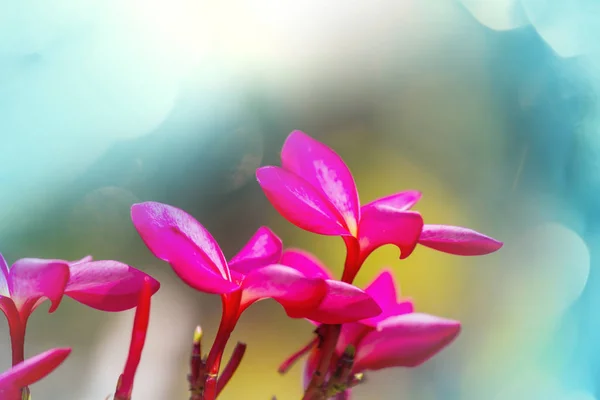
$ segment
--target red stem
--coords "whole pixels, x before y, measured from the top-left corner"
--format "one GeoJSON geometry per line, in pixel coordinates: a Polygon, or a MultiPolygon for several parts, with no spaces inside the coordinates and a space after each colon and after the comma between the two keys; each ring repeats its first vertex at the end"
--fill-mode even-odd
{"type": "Polygon", "coordinates": [[[208,356],[206,365],[208,369],[206,376],[204,391],[204,400],[215,400],[217,396],[217,376],[219,371],[223,353],[233,329],[235,326],[239,317],[239,308],[241,297],[241,290],[236,291],[222,296],[223,310],[222,317],[216,337],[208,356]]]}
{"type": "MultiPolygon", "coordinates": [[[[320,400],[324,398],[323,388],[323,384],[327,378],[328,373],[331,366],[339,336],[341,332],[341,325],[321,325],[322,329],[322,342],[319,351],[319,359],[317,368],[304,394],[303,400],[320,400]]],[[[343,237],[347,249],[342,281],[351,284],[361,267],[364,260],[361,256],[359,242],[355,237],[349,236],[343,237]]]]}
{"type": "Polygon", "coordinates": [[[238,342],[228,363],[218,379],[217,384],[217,397],[227,384],[236,371],[240,364],[245,353],[247,347],[245,343],[238,342]]]}

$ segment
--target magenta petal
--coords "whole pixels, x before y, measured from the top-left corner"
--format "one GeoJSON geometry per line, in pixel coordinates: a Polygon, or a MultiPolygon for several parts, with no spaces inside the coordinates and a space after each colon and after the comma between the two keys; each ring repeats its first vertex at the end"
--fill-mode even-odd
{"type": "MultiPolygon", "coordinates": [[[[71,353],[71,348],[57,348],[45,352],[30,358],[16,365],[4,373],[0,374],[0,394],[13,395],[21,389],[34,383],[45,377],[58,367],[67,357],[71,353]]],[[[1,399],[6,397],[0,396],[1,399]]]]}
{"type": "Polygon", "coordinates": [[[374,327],[379,323],[389,317],[414,312],[414,307],[411,301],[406,300],[398,303],[397,294],[397,287],[392,272],[387,269],[381,272],[367,287],[365,290],[378,304],[382,309],[382,313],[375,317],[362,320],[361,323],[374,327]]]}
{"type": "Polygon", "coordinates": [[[409,256],[417,245],[423,225],[423,220],[421,216],[418,212],[408,211],[402,211],[389,207],[373,203],[362,208],[362,217],[359,228],[359,240],[361,251],[365,257],[379,247],[387,244],[391,244],[395,245],[399,248],[401,253],[400,258],[403,259],[409,256]]]}
{"type": "Polygon", "coordinates": [[[309,310],[304,317],[310,320],[326,324],[339,324],[353,322],[366,318],[374,317],[381,313],[381,309],[373,299],[366,293],[362,290],[352,285],[340,281],[332,280],[326,280],[327,288],[327,293],[317,308],[309,310]]]}
{"type": "Polygon", "coordinates": [[[301,272],[305,275],[311,277],[329,279],[333,279],[332,274],[327,269],[316,257],[309,253],[302,250],[293,249],[284,250],[281,260],[281,264],[291,267],[301,272]]]}
{"type": "Polygon", "coordinates": [[[131,209],[132,220],[143,241],[155,256],[169,263],[175,272],[184,282],[198,290],[210,293],[227,293],[235,290],[239,287],[230,281],[230,276],[226,261],[218,244],[206,229],[190,215],[180,209],[164,204],[153,202],[134,204],[131,209]]]}
{"type": "Polygon", "coordinates": [[[10,297],[9,278],[9,271],[6,262],[1,253],[0,254],[0,296],[10,297]]]}
{"type": "Polygon", "coordinates": [[[358,194],[353,177],[349,169],[340,156],[330,148],[300,131],[294,131],[289,135],[284,144],[281,153],[282,167],[306,180],[315,188],[321,192],[337,210],[344,220],[345,226],[351,234],[355,237],[360,214],[360,206],[358,194]]]}
{"type": "Polygon", "coordinates": [[[314,233],[326,235],[346,235],[350,234],[342,217],[330,202],[319,192],[306,181],[296,175],[281,168],[269,166],[257,169],[256,173],[257,179],[266,196],[279,213],[290,222],[301,228],[314,233]]]}
{"type": "Polygon", "coordinates": [[[319,279],[309,278],[293,268],[282,265],[275,264],[253,270],[247,275],[242,283],[242,293],[241,306],[242,310],[246,308],[256,301],[263,299],[272,298],[281,304],[288,313],[293,309],[292,313],[297,312],[301,315],[295,315],[296,319],[304,317],[303,313],[315,307],[323,297],[325,290],[325,286],[323,280],[319,279]]]}
{"type": "Polygon", "coordinates": [[[470,229],[456,226],[438,225],[424,225],[419,241],[420,244],[442,252],[458,255],[468,256],[485,255],[497,251],[502,247],[503,243],[485,235],[470,229]]]}
{"type": "Polygon", "coordinates": [[[382,322],[377,329],[367,334],[362,340],[357,350],[355,362],[354,371],[375,370],[391,367],[415,367],[426,361],[441,350],[456,338],[460,331],[460,322],[420,313],[412,313],[389,318],[382,322]]]}
{"type": "Polygon", "coordinates": [[[267,227],[261,227],[258,230],[240,252],[233,257],[229,263],[229,269],[245,274],[249,273],[253,269],[277,263],[279,262],[282,254],[282,240],[277,236],[267,227]]]}
{"type": "Polygon", "coordinates": [[[107,311],[121,311],[133,308],[137,306],[140,294],[143,287],[145,278],[149,277],[153,295],[159,289],[160,285],[158,281],[143,272],[120,262],[109,260],[94,261],[78,263],[70,265],[71,275],[65,291],[66,295],[81,303],[98,310],[107,311]]]}
{"type": "Polygon", "coordinates": [[[341,355],[345,350],[348,345],[354,345],[356,348],[361,339],[368,333],[375,329],[362,323],[362,321],[358,322],[348,323],[342,325],[341,332],[338,341],[336,345],[336,351],[338,355],[341,355]]]}
{"type": "Polygon", "coordinates": [[[420,200],[421,196],[421,192],[414,190],[410,190],[401,192],[378,199],[363,206],[363,208],[368,207],[387,207],[392,208],[399,211],[408,211],[420,200]]]}
{"type": "Polygon", "coordinates": [[[11,297],[20,311],[30,307],[29,312],[39,304],[38,300],[42,300],[46,298],[51,301],[51,306],[49,312],[55,311],[61,301],[69,276],[69,266],[66,261],[58,260],[52,260],[27,258],[16,261],[10,269],[10,281],[11,297]]]}
{"type": "Polygon", "coordinates": [[[314,374],[317,369],[319,359],[318,358],[320,353],[316,347],[310,352],[305,364],[302,376],[302,380],[303,388],[306,389],[310,383],[311,380],[314,374]]]}
{"type": "Polygon", "coordinates": [[[70,260],[69,265],[75,265],[81,263],[93,261],[93,257],[90,255],[89,255],[75,261],[71,261],[70,260]]]}

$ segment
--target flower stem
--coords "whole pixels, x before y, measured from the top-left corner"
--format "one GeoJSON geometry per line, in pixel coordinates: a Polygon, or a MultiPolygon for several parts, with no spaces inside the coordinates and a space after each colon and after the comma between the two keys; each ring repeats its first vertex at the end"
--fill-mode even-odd
{"type": "Polygon", "coordinates": [[[245,343],[238,342],[228,363],[223,371],[217,381],[217,397],[227,384],[239,366],[245,353],[247,347],[245,343]]]}
{"type": "Polygon", "coordinates": [[[319,351],[319,360],[317,368],[307,388],[303,397],[303,400],[324,400],[324,383],[327,377],[329,369],[341,331],[341,325],[321,325],[323,339],[319,351]]]}
{"type": "MultiPolygon", "coordinates": [[[[319,359],[316,370],[312,377],[303,397],[303,400],[326,400],[327,396],[325,392],[326,388],[325,384],[333,360],[336,347],[341,331],[342,325],[321,325],[320,332],[322,338],[321,345],[319,349],[319,359]]],[[[342,281],[348,283],[352,283],[361,267],[364,260],[361,256],[359,241],[354,237],[347,236],[343,238],[346,246],[346,257],[344,265],[344,271],[342,277],[342,281]]]]}

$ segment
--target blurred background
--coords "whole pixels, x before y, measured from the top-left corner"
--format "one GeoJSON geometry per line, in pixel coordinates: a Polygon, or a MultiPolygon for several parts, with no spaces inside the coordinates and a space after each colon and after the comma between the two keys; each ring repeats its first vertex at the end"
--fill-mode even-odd
{"type": "MultiPolygon", "coordinates": [[[[399,262],[397,249],[385,247],[372,254],[356,283],[365,286],[383,266],[393,266],[404,296],[413,297],[417,310],[463,321],[463,331],[455,343],[420,368],[389,370],[368,374],[369,383],[355,390],[355,399],[490,400],[593,400],[600,397],[600,150],[598,95],[600,91],[600,3],[595,0],[378,0],[374,1],[190,0],[60,0],[52,2],[0,0],[0,249],[9,263],[23,257],[77,259],[86,255],[124,261],[157,277],[163,286],[153,300],[150,331],[134,391],[134,399],[187,399],[186,373],[193,328],[201,323],[207,344],[213,340],[220,316],[219,297],[197,293],[178,280],[167,265],[150,256],[129,221],[130,204],[153,199],[188,210],[212,232],[230,258],[262,224],[271,226],[289,247],[304,247],[340,274],[345,250],[340,239],[311,235],[287,223],[272,208],[255,182],[254,171],[259,165],[278,164],[281,145],[291,130],[299,129],[335,148],[353,170],[363,203],[400,190],[417,189],[424,193],[418,207],[427,222],[469,226],[506,242],[502,251],[486,257],[460,258],[420,247],[409,259],[399,262]]],[[[33,399],[100,400],[112,393],[126,357],[133,312],[105,314],[65,299],[56,313],[47,314],[43,305],[29,321],[26,353],[29,357],[51,347],[72,346],[73,354],[54,374],[33,387],[33,399]]],[[[301,364],[282,377],[275,371],[282,360],[312,337],[312,326],[301,320],[290,320],[276,303],[264,300],[245,312],[230,343],[242,340],[249,344],[243,364],[220,399],[295,399],[301,396],[301,364]]],[[[0,371],[10,367],[10,349],[6,322],[1,321],[0,371]]]]}

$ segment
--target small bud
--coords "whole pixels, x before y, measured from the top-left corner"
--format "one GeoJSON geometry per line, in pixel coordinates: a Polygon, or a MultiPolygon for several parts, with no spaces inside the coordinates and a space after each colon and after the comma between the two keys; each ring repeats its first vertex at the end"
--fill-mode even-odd
{"type": "Polygon", "coordinates": [[[203,332],[200,326],[198,325],[195,330],[194,332],[193,341],[194,345],[200,345],[203,334],[203,332]]]}

